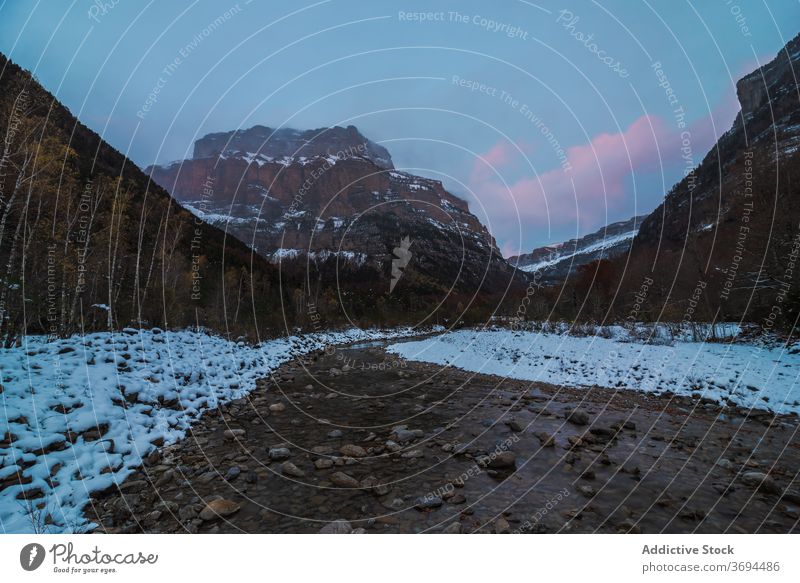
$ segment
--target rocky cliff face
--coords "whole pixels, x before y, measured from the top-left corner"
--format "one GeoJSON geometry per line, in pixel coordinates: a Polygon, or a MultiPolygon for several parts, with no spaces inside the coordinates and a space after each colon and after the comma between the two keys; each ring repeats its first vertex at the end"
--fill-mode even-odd
{"type": "Polygon", "coordinates": [[[262,126],[255,126],[250,129],[208,134],[195,142],[193,159],[243,155],[260,162],[300,160],[321,156],[328,157],[360,156],[369,159],[381,168],[393,168],[391,157],[386,149],[363,136],[352,124],[346,128],[336,127],[302,131],[288,128],[273,129],[262,126]]]}
{"type": "Polygon", "coordinates": [[[678,317],[687,310],[693,296],[700,300],[695,302],[704,318],[767,318],[777,304],[785,319],[800,280],[800,275],[789,269],[800,231],[800,155],[800,87],[800,39],[799,35],[778,53],[774,60],[740,80],[736,88],[743,109],[730,130],[726,132],[693,172],[673,187],[660,207],[643,220],[634,244],[623,287],[631,300],[645,277],[654,277],[656,282],[648,292],[653,318],[673,313],[678,317]]]}
{"type": "Polygon", "coordinates": [[[796,64],[800,56],[800,44],[797,37],[775,56],[774,60],[739,80],[737,84],[737,94],[744,116],[747,118],[757,114],[759,109],[771,101],[775,102],[781,98],[783,93],[790,93],[796,90],[797,77],[796,64]]]}
{"type": "MultiPolygon", "coordinates": [[[[275,133],[261,126],[237,133],[215,134],[199,139],[195,147],[195,157],[166,166],[153,166],[146,170],[184,206],[200,218],[227,231],[272,262],[284,264],[292,260],[316,264],[330,260],[354,269],[369,269],[388,278],[396,255],[394,251],[405,237],[409,237],[411,257],[397,290],[417,284],[441,291],[452,289],[465,293],[482,291],[501,292],[515,277],[513,268],[502,258],[491,235],[462,200],[446,191],[440,182],[393,169],[389,153],[360,134],[353,126],[308,132],[285,130],[275,133]]],[[[389,291],[388,279],[375,285],[382,291],[389,291]]]]}
{"type": "Polygon", "coordinates": [[[600,259],[611,259],[628,252],[644,216],[638,216],[627,220],[610,224],[589,235],[554,245],[537,248],[530,253],[509,258],[508,262],[525,272],[538,274],[537,280],[542,283],[552,285],[562,283],[582,266],[600,259]]]}

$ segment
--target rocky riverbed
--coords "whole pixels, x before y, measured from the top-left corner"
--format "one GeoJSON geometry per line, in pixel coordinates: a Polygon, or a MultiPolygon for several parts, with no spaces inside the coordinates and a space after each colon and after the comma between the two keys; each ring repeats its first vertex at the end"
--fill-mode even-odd
{"type": "Polygon", "coordinates": [[[800,509],[798,418],[717,405],[700,400],[605,389],[572,389],[472,373],[396,359],[378,342],[337,348],[286,364],[248,396],[203,416],[183,441],[155,453],[129,479],[93,499],[85,514],[99,525],[95,532],[226,532],[267,533],[320,532],[390,533],[691,532],[714,533],[797,532],[800,509]]]}

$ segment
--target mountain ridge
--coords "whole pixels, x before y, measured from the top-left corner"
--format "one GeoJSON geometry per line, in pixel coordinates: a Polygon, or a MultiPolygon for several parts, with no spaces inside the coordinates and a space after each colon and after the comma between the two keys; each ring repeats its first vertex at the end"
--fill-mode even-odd
{"type": "Polygon", "coordinates": [[[641,221],[648,215],[639,215],[626,220],[611,223],[589,234],[552,245],[548,245],[536,248],[529,253],[507,258],[510,263],[522,271],[537,273],[537,281],[549,285],[556,285],[564,282],[582,266],[600,259],[610,259],[626,253],[630,248],[641,221]]]}
{"type": "Polygon", "coordinates": [[[224,132],[209,133],[195,141],[192,159],[223,157],[227,155],[248,154],[255,160],[274,161],[286,158],[290,160],[320,156],[334,156],[341,153],[348,153],[353,157],[359,156],[369,159],[382,168],[389,169],[394,168],[391,156],[385,148],[368,139],[354,126],[350,125],[345,128],[338,126],[308,130],[299,130],[291,128],[279,128],[273,129],[259,124],[246,129],[240,129],[224,132]]]}

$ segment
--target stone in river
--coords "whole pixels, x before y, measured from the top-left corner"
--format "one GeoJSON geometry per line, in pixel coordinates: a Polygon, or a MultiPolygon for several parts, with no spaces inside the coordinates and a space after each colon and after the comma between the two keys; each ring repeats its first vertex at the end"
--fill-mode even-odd
{"type": "Polygon", "coordinates": [[[333,484],[340,487],[355,488],[359,488],[359,481],[347,474],[343,472],[336,472],[330,476],[330,479],[333,484]]]}
{"type": "Polygon", "coordinates": [[[282,470],[283,474],[292,477],[300,478],[305,476],[304,472],[294,464],[291,462],[287,461],[282,464],[282,470]]]}
{"type": "Polygon", "coordinates": [[[345,444],[339,450],[342,455],[348,457],[359,458],[366,457],[367,453],[365,449],[357,445],[351,444],[345,444]]]}
{"type": "Polygon", "coordinates": [[[285,460],[291,457],[291,453],[289,449],[284,447],[276,447],[274,448],[270,448],[268,452],[269,458],[274,461],[280,461],[285,460]]]}
{"type": "Polygon", "coordinates": [[[323,527],[318,533],[325,534],[349,534],[353,532],[352,526],[349,522],[345,520],[340,519],[332,522],[323,527]]]}
{"type": "Polygon", "coordinates": [[[240,505],[229,500],[220,498],[209,502],[201,511],[199,515],[200,519],[207,521],[217,518],[229,516],[240,510],[240,505]]]}
{"type": "Polygon", "coordinates": [[[230,440],[234,440],[238,438],[244,437],[246,433],[244,429],[229,429],[224,431],[223,435],[225,439],[230,440]]]}
{"type": "Polygon", "coordinates": [[[582,426],[588,424],[590,420],[590,417],[588,413],[582,409],[578,408],[573,410],[566,415],[567,420],[576,425],[582,426]]]}

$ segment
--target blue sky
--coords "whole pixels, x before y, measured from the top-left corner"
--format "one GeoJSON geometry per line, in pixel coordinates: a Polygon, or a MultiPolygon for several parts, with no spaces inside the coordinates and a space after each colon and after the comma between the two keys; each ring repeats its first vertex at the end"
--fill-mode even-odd
{"type": "Polygon", "coordinates": [[[710,1],[587,2],[357,1],[279,2],[240,1],[152,2],[78,0],[64,3],[9,1],[0,3],[0,51],[29,70],[81,120],[141,166],[190,156],[194,140],[208,132],[260,125],[306,128],[352,124],[391,151],[397,167],[443,180],[488,225],[507,256],[589,232],[608,222],[651,211],[691,164],[697,164],[736,115],[735,81],[770,58],[800,30],[800,2],[710,1]]]}

